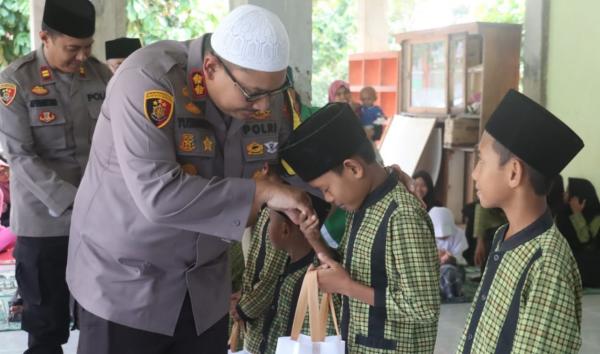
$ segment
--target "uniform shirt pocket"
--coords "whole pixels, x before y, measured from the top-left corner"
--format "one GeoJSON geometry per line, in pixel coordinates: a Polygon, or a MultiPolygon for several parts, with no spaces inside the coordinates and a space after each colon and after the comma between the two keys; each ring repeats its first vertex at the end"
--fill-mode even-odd
{"type": "Polygon", "coordinates": [[[60,105],[58,100],[53,98],[35,99],[30,101],[29,108],[30,124],[34,140],[36,147],[53,150],[66,148],[66,119],[64,111],[60,105]]]}
{"type": "Polygon", "coordinates": [[[277,136],[256,136],[254,137],[246,137],[242,139],[242,146],[244,158],[246,162],[267,161],[276,160],[278,155],[279,142],[277,136]]]}
{"type": "Polygon", "coordinates": [[[213,158],[214,157],[217,146],[214,134],[211,130],[204,128],[187,128],[185,129],[178,129],[176,132],[176,141],[177,155],[184,156],[189,156],[213,158]]]}

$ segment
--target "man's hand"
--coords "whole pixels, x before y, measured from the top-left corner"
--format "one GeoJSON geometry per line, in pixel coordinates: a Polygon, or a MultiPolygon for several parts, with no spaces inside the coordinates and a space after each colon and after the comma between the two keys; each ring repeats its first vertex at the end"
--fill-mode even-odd
{"type": "Polygon", "coordinates": [[[416,194],[414,190],[414,181],[411,176],[410,176],[403,171],[402,170],[399,165],[395,164],[387,168],[390,168],[397,174],[399,182],[406,187],[406,189],[418,199],[421,203],[422,207],[426,209],[427,207],[424,201],[418,196],[416,194]]]}
{"type": "Polygon", "coordinates": [[[266,204],[270,208],[285,213],[294,224],[299,224],[300,216],[302,213],[308,217],[315,215],[312,207],[310,199],[306,193],[297,188],[287,185],[267,180],[256,180],[256,189],[253,209],[257,214],[262,205],[266,204]]]}

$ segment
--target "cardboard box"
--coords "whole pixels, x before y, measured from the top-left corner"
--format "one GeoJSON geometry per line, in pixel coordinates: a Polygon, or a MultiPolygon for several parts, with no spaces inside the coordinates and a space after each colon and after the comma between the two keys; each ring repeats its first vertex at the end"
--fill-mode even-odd
{"type": "Polygon", "coordinates": [[[471,118],[460,117],[456,118],[449,118],[445,120],[444,125],[444,140],[443,138],[444,147],[448,148],[462,146],[473,146],[477,144],[479,137],[479,127],[480,119],[476,118],[471,118]]]}

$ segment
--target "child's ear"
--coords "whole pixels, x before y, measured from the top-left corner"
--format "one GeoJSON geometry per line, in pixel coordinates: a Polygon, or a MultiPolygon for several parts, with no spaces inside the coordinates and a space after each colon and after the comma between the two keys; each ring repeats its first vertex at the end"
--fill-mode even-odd
{"type": "Polygon", "coordinates": [[[508,167],[509,179],[509,187],[513,189],[521,185],[524,180],[525,176],[525,167],[522,161],[518,160],[519,159],[512,157],[507,163],[508,167]]]}
{"type": "Polygon", "coordinates": [[[364,170],[364,166],[358,161],[354,159],[345,159],[343,163],[344,168],[350,173],[353,177],[358,179],[363,178],[365,172],[364,170]]]}

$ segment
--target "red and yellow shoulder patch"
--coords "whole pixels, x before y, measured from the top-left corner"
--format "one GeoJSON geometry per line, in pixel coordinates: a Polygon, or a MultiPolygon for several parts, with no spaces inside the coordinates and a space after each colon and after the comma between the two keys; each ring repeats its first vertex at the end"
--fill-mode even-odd
{"type": "Polygon", "coordinates": [[[11,83],[0,83],[0,100],[5,106],[9,106],[13,101],[16,95],[16,85],[11,83]]]}
{"type": "Polygon", "coordinates": [[[158,90],[151,90],[144,93],[144,110],[146,118],[156,126],[156,127],[161,128],[168,124],[173,115],[173,106],[174,100],[172,95],[164,91],[158,90]]]}

